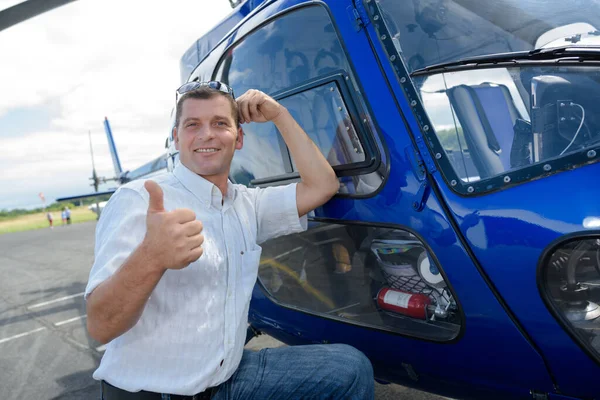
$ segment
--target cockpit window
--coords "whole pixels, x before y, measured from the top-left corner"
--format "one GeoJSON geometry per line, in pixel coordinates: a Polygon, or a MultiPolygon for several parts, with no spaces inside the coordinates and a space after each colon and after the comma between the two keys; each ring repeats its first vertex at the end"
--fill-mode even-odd
{"type": "MultiPolygon", "coordinates": [[[[525,125],[529,124],[530,118],[528,111],[518,92],[517,86],[506,69],[489,69],[487,70],[440,74],[414,79],[424,105],[433,125],[434,130],[456,173],[464,182],[472,182],[508,171],[518,163],[532,161],[516,160],[516,156],[511,159],[511,153],[513,149],[514,132],[513,127],[518,119],[525,125]]],[[[521,158],[531,157],[529,153],[521,158]]]]}
{"type": "MultiPolygon", "coordinates": [[[[520,68],[495,68],[444,73],[415,77],[414,81],[436,134],[456,175],[466,184],[516,171],[523,168],[539,164],[542,172],[550,172],[555,167],[546,163],[583,151],[588,151],[600,144],[600,113],[596,105],[600,100],[600,71],[595,67],[524,67],[520,68]]],[[[588,156],[596,156],[594,150],[588,156]]]]}
{"type": "Polygon", "coordinates": [[[376,2],[381,10],[385,24],[407,67],[410,72],[429,66],[481,55],[525,51],[551,46],[600,44],[600,3],[595,0],[564,1],[560,0],[500,0],[491,2],[466,0],[377,0],[376,2]]]}
{"type": "Polygon", "coordinates": [[[600,160],[600,113],[597,106],[600,95],[600,1],[588,0],[567,3],[554,0],[544,2],[529,0],[500,0],[492,3],[459,0],[365,1],[365,6],[405,96],[410,104],[443,177],[457,192],[466,194],[487,192],[564,170],[574,168],[600,160]]]}

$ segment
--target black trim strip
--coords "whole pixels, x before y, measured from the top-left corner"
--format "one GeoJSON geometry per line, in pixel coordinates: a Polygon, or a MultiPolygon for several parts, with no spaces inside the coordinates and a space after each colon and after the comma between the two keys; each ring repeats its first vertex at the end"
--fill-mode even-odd
{"type": "Polygon", "coordinates": [[[576,59],[565,59],[561,60],[530,60],[508,61],[486,64],[474,64],[450,66],[439,69],[430,69],[426,68],[409,73],[411,77],[417,77],[434,75],[442,73],[457,72],[461,71],[478,70],[501,68],[519,68],[524,66],[528,67],[533,66],[552,67],[575,66],[585,67],[592,66],[600,66],[600,61],[587,60],[583,62],[576,59]]]}

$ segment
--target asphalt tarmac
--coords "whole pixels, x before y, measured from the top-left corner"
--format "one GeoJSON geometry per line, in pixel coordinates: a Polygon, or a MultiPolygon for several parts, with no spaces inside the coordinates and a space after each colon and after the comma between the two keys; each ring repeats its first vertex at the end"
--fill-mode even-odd
{"type": "MultiPolygon", "coordinates": [[[[0,400],[34,399],[38,400],[55,399],[100,399],[99,386],[92,376],[102,357],[103,347],[87,335],[83,294],[93,260],[95,221],[32,231],[0,235],[0,400]]],[[[388,385],[376,385],[376,400],[394,399],[436,400],[442,397],[392,384],[388,385]]],[[[248,343],[247,348],[256,349],[285,345],[263,334],[248,343]]]]}

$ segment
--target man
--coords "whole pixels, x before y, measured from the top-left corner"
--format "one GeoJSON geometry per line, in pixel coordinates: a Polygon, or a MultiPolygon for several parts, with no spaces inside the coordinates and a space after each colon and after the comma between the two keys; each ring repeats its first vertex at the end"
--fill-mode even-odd
{"type": "Polygon", "coordinates": [[[71,212],[67,205],[67,207],[64,208],[67,224],[71,224],[71,212]]]}
{"type": "Polygon", "coordinates": [[[104,399],[260,399],[333,398],[368,399],[373,397],[373,370],[367,358],[353,347],[342,345],[295,346],[251,352],[244,350],[249,302],[257,274],[261,251],[259,242],[306,229],[306,214],[327,201],[338,191],[339,184],[334,172],[318,149],[284,107],[262,92],[250,90],[234,101],[233,91],[220,82],[186,84],[179,89],[174,137],[180,160],[173,172],[147,182],[135,181],[121,187],[107,203],[97,228],[95,259],[86,291],[88,331],[93,338],[109,345],[93,378],[101,380],[104,399]],[[280,131],[294,158],[301,177],[301,183],[260,189],[231,184],[227,177],[235,150],[242,149],[244,136],[240,123],[272,121],[280,131]]]}

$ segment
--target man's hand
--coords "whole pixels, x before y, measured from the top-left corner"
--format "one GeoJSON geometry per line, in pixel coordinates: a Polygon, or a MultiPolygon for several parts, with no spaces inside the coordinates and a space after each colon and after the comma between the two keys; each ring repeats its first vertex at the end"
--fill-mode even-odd
{"type": "Polygon", "coordinates": [[[240,123],[259,122],[273,121],[283,113],[284,107],[282,106],[275,100],[261,91],[250,89],[236,100],[238,104],[240,123]]]}
{"type": "Polygon", "coordinates": [[[163,191],[156,182],[150,180],[145,182],[145,187],[149,194],[149,203],[146,220],[147,232],[142,245],[153,255],[152,259],[159,270],[174,269],[181,269],[198,259],[203,254],[202,244],[204,239],[201,233],[203,228],[201,222],[196,220],[196,214],[191,209],[178,209],[168,212],[164,209],[163,196],[163,191]]]}

